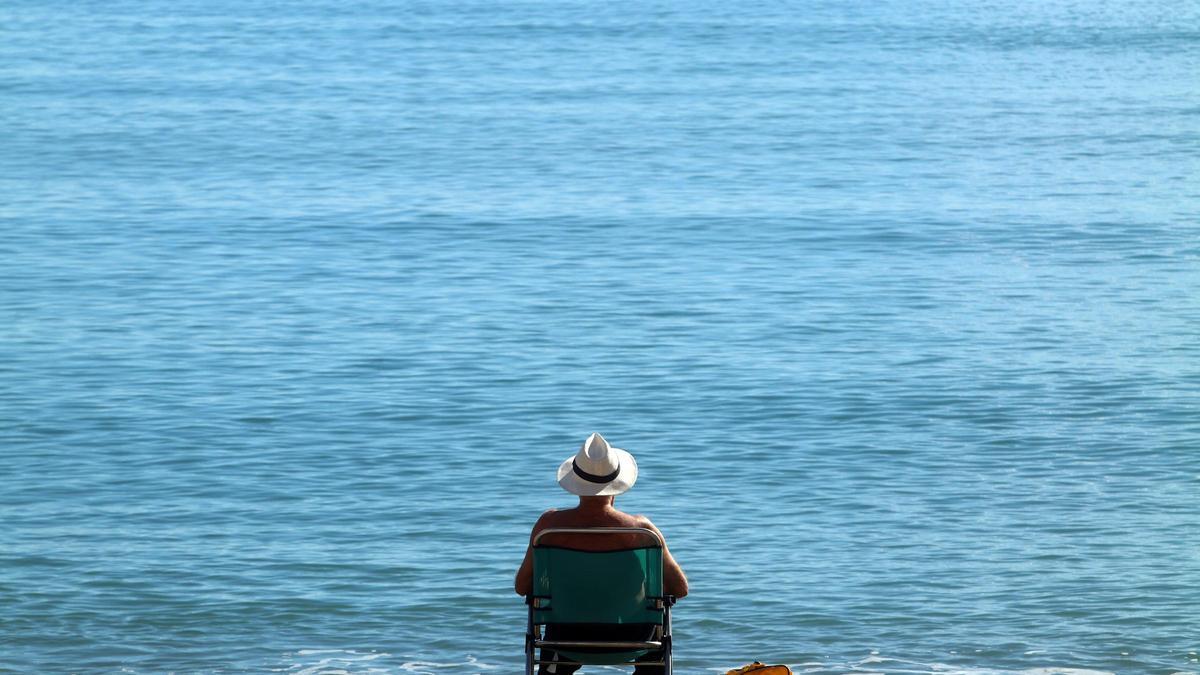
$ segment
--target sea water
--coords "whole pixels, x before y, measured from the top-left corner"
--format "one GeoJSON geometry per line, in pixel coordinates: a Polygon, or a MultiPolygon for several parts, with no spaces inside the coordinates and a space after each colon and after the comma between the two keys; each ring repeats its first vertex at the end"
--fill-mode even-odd
{"type": "Polygon", "coordinates": [[[690,577],[692,592],[675,610],[679,673],[717,672],[758,658],[813,673],[1200,673],[1200,99],[1200,6],[1187,1],[843,2],[578,1],[346,2],[116,1],[12,2],[0,7],[0,225],[0,671],[28,673],[512,673],[521,671],[525,612],[511,582],[537,514],[573,500],[554,483],[555,468],[594,430],[637,455],[642,475],[618,506],[653,518],[690,577]]]}

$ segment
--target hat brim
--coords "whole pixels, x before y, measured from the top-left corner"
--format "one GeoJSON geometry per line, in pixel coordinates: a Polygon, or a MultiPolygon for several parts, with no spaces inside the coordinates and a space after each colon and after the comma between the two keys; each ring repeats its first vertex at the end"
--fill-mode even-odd
{"type": "Polygon", "coordinates": [[[569,492],[579,496],[609,496],[621,494],[630,489],[636,481],[638,474],[638,469],[636,461],[630,453],[622,449],[610,447],[610,452],[615,452],[619,458],[619,472],[616,478],[606,483],[596,483],[585,480],[576,474],[573,470],[572,464],[575,456],[570,457],[560,465],[557,476],[559,485],[569,492]]]}

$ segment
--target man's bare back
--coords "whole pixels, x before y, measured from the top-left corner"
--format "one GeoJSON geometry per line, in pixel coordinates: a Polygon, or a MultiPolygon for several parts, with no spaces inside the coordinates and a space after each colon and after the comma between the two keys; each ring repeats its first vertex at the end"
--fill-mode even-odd
{"type": "MultiPolygon", "coordinates": [[[[532,541],[540,531],[552,528],[640,527],[662,534],[646,516],[625,513],[613,507],[613,496],[597,497],[580,496],[578,507],[560,510],[554,509],[544,512],[533,527],[530,537],[530,546],[516,575],[515,590],[519,595],[528,595],[532,590],[532,541]]],[[[647,535],[613,533],[601,535],[587,534],[550,534],[541,542],[559,546],[594,551],[619,550],[653,543],[652,538],[647,535]]],[[[664,545],[663,568],[665,592],[681,599],[688,594],[688,582],[682,570],[669,551],[664,545]]]]}

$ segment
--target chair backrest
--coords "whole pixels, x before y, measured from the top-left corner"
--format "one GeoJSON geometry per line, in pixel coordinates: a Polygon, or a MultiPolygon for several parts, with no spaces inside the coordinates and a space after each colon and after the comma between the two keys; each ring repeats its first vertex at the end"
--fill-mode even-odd
{"type": "Polygon", "coordinates": [[[662,604],[663,591],[661,538],[652,531],[639,528],[613,528],[559,529],[544,530],[534,542],[533,555],[534,597],[537,601],[534,610],[534,623],[643,624],[662,624],[664,619],[662,604]],[[627,533],[643,533],[653,538],[654,545],[608,551],[587,551],[540,543],[541,536],[556,533],[585,534],[627,533]]]}

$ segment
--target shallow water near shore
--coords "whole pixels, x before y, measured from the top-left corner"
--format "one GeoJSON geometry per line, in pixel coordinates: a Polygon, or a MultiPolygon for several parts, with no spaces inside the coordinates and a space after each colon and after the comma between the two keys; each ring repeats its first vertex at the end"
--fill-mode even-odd
{"type": "Polygon", "coordinates": [[[239,3],[203,2],[7,3],[0,52],[6,122],[0,130],[0,251],[0,673],[512,673],[521,670],[525,608],[510,588],[531,524],[541,510],[572,501],[554,483],[555,468],[594,430],[637,456],[642,476],[617,506],[649,515],[664,531],[693,588],[676,612],[678,673],[720,672],[758,658],[809,673],[954,673],[974,675],[1200,674],[1196,583],[1200,580],[1200,238],[1198,186],[1200,10],[1194,3],[680,3],[239,3]]]}

